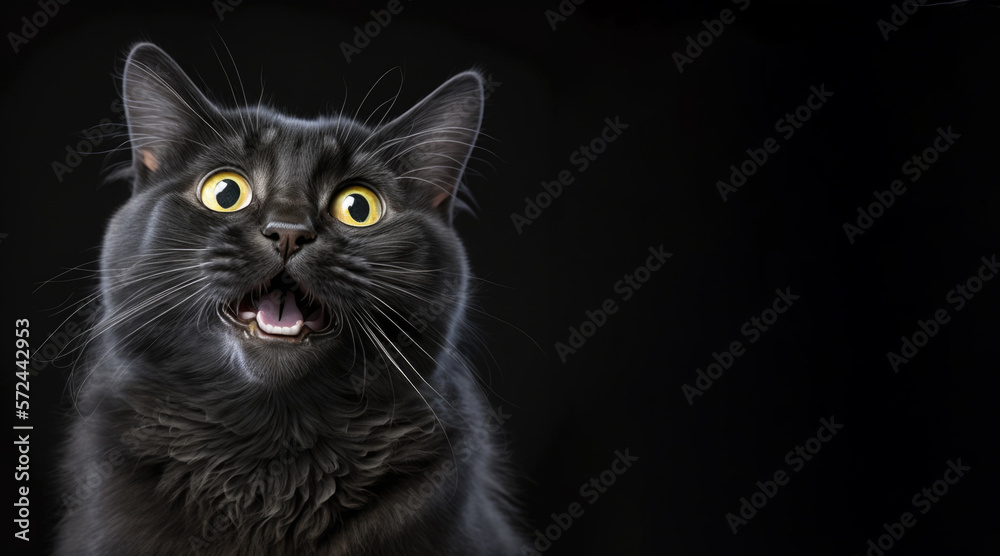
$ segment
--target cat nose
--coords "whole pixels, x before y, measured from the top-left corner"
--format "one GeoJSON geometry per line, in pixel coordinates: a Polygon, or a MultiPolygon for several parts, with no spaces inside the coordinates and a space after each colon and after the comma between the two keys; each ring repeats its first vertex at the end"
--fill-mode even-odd
{"type": "Polygon", "coordinates": [[[298,250],[306,243],[315,239],[316,235],[314,229],[309,225],[297,223],[291,223],[276,221],[271,221],[261,230],[264,236],[274,241],[277,250],[286,263],[291,255],[298,250]]]}

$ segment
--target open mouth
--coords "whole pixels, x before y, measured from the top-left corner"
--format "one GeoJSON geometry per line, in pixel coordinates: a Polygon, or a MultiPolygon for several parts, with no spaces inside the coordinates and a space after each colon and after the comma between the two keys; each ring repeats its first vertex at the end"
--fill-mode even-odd
{"type": "Polygon", "coordinates": [[[223,311],[231,322],[244,329],[252,335],[262,339],[296,342],[302,340],[310,334],[330,332],[333,328],[335,319],[332,311],[314,299],[303,285],[299,284],[283,270],[282,273],[270,279],[223,307],[223,311]]]}

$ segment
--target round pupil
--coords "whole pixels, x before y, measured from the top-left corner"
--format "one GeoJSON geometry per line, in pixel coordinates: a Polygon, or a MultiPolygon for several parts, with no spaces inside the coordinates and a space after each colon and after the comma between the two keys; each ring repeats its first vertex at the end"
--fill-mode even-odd
{"type": "Polygon", "coordinates": [[[232,207],[239,201],[241,194],[239,186],[234,180],[226,178],[220,181],[215,187],[214,193],[216,201],[220,207],[227,209],[232,207]]]}
{"type": "Polygon", "coordinates": [[[360,194],[354,193],[345,198],[343,205],[346,210],[350,214],[351,218],[358,222],[365,222],[368,218],[371,211],[368,200],[360,194]]]}

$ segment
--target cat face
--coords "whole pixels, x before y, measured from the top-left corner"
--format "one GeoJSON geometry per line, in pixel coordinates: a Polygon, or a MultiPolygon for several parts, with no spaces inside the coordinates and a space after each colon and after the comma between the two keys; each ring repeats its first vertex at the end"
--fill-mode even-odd
{"type": "Polygon", "coordinates": [[[304,120],[287,117],[263,106],[222,108],[209,101],[164,52],[151,44],[135,46],[127,61],[123,82],[133,160],[125,175],[131,180],[133,195],[111,220],[102,252],[103,332],[134,356],[158,362],[163,371],[194,379],[207,374],[278,385],[307,376],[329,376],[361,371],[370,360],[381,359],[403,372],[433,373],[435,355],[448,343],[461,316],[467,279],[463,248],[451,225],[455,192],[479,130],[482,106],[482,79],[472,71],[455,76],[396,120],[373,128],[343,116],[304,120]]]}

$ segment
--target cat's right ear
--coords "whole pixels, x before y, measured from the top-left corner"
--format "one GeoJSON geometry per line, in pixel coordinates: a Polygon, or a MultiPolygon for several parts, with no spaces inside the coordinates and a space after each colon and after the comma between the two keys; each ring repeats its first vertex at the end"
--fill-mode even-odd
{"type": "Polygon", "coordinates": [[[136,177],[140,180],[159,169],[171,157],[178,157],[186,142],[205,130],[214,130],[210,122],[218,111],[170,56],[158,47],[150,43],[139,43],[133,47],[126,61],[123,77],[123,95],[132,153],[132,167],[136,177]]]}

